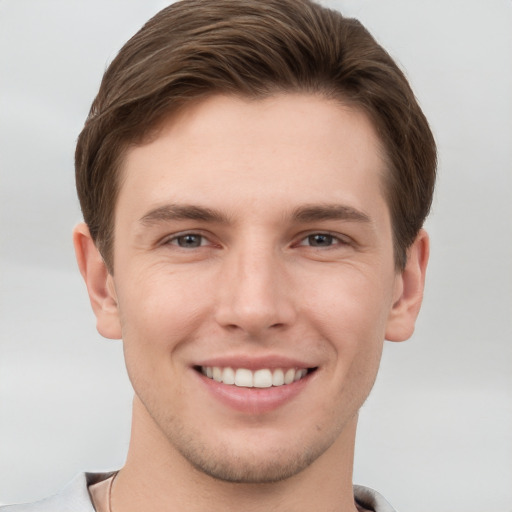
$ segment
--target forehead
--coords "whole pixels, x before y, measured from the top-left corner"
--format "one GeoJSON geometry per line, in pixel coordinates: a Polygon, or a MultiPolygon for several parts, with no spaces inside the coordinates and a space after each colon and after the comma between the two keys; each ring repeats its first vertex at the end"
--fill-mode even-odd
{"type": "Polygon", "coordinates": [[[188,106],[168,118],[149,142],[129,149],[124,159],[120,192],[117,209],[129,202],[133,211],[167,202],[206,203],[227,207],[230,198],[241,204],[251,204],[255,207],[269,206],[271,197],[284,208],[292,209],[301,203],[343,202],[360,209],[373,195],[383,201],[382,184],[386,170],[380,142],[371,122],[364,113],[336,101],[305,94],[281,94],[262,99],[251,99],[220,95],[210,97],[188,106]]]}

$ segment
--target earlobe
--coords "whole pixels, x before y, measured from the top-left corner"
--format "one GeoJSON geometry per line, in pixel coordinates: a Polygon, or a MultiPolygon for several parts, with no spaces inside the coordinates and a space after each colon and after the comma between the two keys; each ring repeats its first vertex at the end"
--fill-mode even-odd
{"type": "Polygon", "coordinates": [[[78,265],[82,276],[86,284],[92,308],[97,320],[97,331],[106,338],[121,339],[121,330],[117,300],[112,276],[108,271],[103,259],[96,246],[85,223],[80,223],[73,229],[73,241],[78,265]]]}
{"type": "Polygon", "coordinates": [[[403,271],[397,276],[396,286],[397,296],[394,302],[388,319],[386,331],[386,339],[390,341],[405,341],[413,334],[415,324],[422,302],[426,271],[429,255],[429,239],[428,235],[424,230],[420,230],[414,242],[409,249],[407,253],[407,262],[403,271]]]}

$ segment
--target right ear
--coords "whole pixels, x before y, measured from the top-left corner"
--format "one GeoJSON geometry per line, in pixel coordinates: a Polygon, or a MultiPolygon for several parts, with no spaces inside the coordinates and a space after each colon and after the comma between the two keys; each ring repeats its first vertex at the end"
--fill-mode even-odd
{"type": "Polygon", "coordinates": [[[85,223],[80,223],[73,229],[73,240],[77,262],[82,276],[87,287],[91,305],[97,320],[97,330],[102,336],[112,339],[118,339],[122,338],[119,311],[113,278],[108,269],[90,234],[88,227],[85,223]]]}

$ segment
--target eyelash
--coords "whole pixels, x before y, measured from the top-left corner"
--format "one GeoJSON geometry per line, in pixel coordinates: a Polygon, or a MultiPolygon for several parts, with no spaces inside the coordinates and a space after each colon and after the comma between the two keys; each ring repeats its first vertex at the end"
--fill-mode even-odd
{"type": "MultiPolygon", "coordinates": [[[[301,237],[298,243],[294,244],[296,246],[303,246],[315,248],[329,248],[336,246],[350,245],[350,241],[339,235],[328,232],[313,232],[301,237]],[[311,242],[314,237],[324,237],[330,243],[327,245],[312,245],[311,242]],[[303,242],[309,241],[309,243],[305,243],[303,242]]],[[[162,245],[174,245],[185,250],[192,249],[197,249],[206,245],[207,245],[208,238],[203,234],[195,232],[187,232],[174,235],[164,240],[162,245]],[[193,237],[201,239],[199,245],[193,246],[180,245],[179,241],[188,237],[193,238],[193,237]]]]}
{"type": "Polygon", "coordinates": [[[194,232],[187,232],[183,233],[177,234],[168,238],[163,241],[163,245],[175,245],[183,249],[194,249],[205,246],[204,242],[208,240],[206,236],[202,234],[194,232]],[[195,237],[200,239],[200,244],[197,246],[188,247],[184,245],[183,246],[179,244],[179,240],[187,238],[188,237],[195,237]]]}
{"type": "Polygon", "coordinates": [[[350,242],[347,239],[335,234],[328,232],[315,232],[305,235],[299,242],[298,246],[306,246],[316,248],[329,248],[334,246],[338,246],[349,245],[350,242]],[[328,246],[318,246],[302,243],[306,241],[311,242],[311,239],[315,237],[323,237],[331,242],[328,246]]]}

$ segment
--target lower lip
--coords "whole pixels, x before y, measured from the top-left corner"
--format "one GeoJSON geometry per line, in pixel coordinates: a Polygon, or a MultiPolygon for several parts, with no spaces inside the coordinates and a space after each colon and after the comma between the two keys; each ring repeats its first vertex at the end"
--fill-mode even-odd
{"type": "Polygon", "coordinates": [[[295,398],[298,394],[302,392],[309,382],[312,376],[311,372],[298,381],[286,385],[264,388],[256,388],[240,387],[233,385],[227,385],[206,377],[200,373],[196,372],[196,374],[212,395],[219,401],[226,406],[237,411],[248,414],[260,414],[270,412],[283,406],[295,398]]]}

